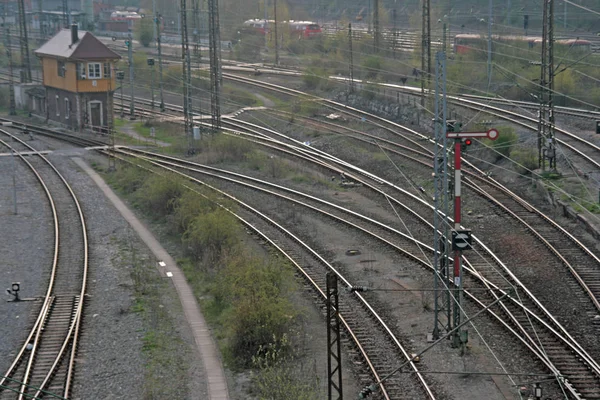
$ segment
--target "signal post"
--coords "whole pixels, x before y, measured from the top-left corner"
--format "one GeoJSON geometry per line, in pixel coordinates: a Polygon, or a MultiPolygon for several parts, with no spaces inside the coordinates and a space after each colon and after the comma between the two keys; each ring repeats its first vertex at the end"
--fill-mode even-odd
{"type": "MultiPolygon", "coordinates": [[[[455,132],[454,129],[446,132],[447,139],[454,139],[454,228],[452,231],[452,250],[454,251],[453,268],[454,283],[458,293],[453,300],[454,308],[453,316],[454,322],[453,326],[457,327],[461,326],[461,318],[463,299],[462,260],[462,251],[471,249],[471,231],[461,229],[461,155],[463,150],[472,143],[472,139],[479,138],[487,138],[491,140],[496,140],[500,133],[495,129],[491,129],[485,132],[455,132]]],[[[452,345],[455,347],[464,347],[468,341],[468,330],[457,329],[453,336],[453,341],[452,345]]]]}

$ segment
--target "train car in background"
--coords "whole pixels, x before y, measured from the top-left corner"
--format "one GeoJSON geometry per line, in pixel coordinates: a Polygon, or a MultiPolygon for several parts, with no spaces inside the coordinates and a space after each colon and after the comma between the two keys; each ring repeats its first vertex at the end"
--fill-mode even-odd
{"type": "MultiPolygon", "coordinates": [[[[278,28],[283,30],[287,29],[292,37],[300,38],[308,38],[320,35],[322,31],[321,27],[316,23],[311,21],[298,21],[290,20],[278,23],[278,28]]],[[[244,26],[254,30],[261,34],[270,34],[273,29],[275,21],[274,20],[254,19],[244,21],[244,26]]]]}
{"type": "Polygon", "coordinates": [[[322,32],[321,27],[317,23],[310,21],[297,21],[291,20],[289,21],[285,21],[284,23],[288,28],[293,36],[300,38],[308,38],[320,35],[322,32]]]}
{"type": "Polygon", "coordinates": [[[111,15],[110,20],[115,21],[133,21],[138,20],[142,18],[142,16],[136,12],[132,11],[115,11],[111,13],[111,15]]]}
{"type": "MultiPolygon", "coordinates": [[[[487,51],[488,39],[487,35],[469,34],[457,34],[454,39],[454,52],[457,54],[466,54],[475,51],[487,51]]],[[[526,44],[528,48],[532,49],[541,47],[542,37],[506,35],[508,36],[492,35],[492,46],[505,45],[521,46],[526,44]]],[[[586,52],[591,52],[591,41],[580,39],[558,39],[554,41],[556,49],[565,49],[586,52]]]]}

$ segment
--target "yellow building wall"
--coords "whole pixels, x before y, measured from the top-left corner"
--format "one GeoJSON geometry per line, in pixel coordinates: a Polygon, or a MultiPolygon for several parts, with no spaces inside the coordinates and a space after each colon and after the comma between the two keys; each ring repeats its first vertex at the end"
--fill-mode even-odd
{"type": "Polygon", "coordinates": [[[112,77],[109,79],[100,78],[96,79],[87,79],[87,63],[83,62],[86,73],[86,79],[78,79],[77,75],[77,68],[76,63],[70,62],[65,62],[65,77],[58,76],[58,63],[56,59],[52,58],[42,58],[43,74],[43,85],[61,89],[72,92],[78,92],[83,93],[88,92],[92,93],[97,92],[106,92],[107,90],[114,91],[116,86],[114,67],[114,63],[107,60],[103,61],[99,61],[101,65],[101,73],[103,73],[102,69],[104,62],[111,62],[112,77]]]}

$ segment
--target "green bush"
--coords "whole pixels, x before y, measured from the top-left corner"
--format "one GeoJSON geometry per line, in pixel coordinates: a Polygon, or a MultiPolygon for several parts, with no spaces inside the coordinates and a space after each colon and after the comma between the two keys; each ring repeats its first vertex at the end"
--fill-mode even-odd
{"type": "Polygon", "coordinates": [[[364,77],[367,79],[376,79],[382,69],[382,61],[380,57],[374,56],[369,56],[364,59],[362,66],[364,70],[364,77]]]}
{"type": "Polygon", "coordinates": [[[307,69],[305,73],[302,76],[302,80],[307,89],[313,90],[327,85],[326,84],[328,79],[328,75],[326,71],[322,68],[316,67],[312,67],[307,69]]]}
{"type": "Polygon", "coordinates": [[[255,146],[246,140],[235,136],[225,135],[215,135],[211,137],[207,147],[213,162],[225,162],[230,161],[237,162],[245,160],[248,154],[254,150],[255,146]]]}
{"type": "Polygon", "coordinates": [[[148,176],[148,172],[140,168],[131,167],[127,164],[121,164],[114,173],[110,177],[111,182],[122,192],[125,194],[131,194],[138,190],[144,183],[148,176]]]}
{"type": "Polygon", "coordinates": [[[182,237],[182,241],[188,252],[197,260],[204,260],[208,265],[218,262],[225,251],[229,251],[233,247],[240,241],[241,235],[241,231],[240,226],[235,218],[229,213],[221,208],[217,208],[209,212],[205,212],[197,215],[190,220],[186,221],[187,228],[182,237]]]}
{"type": "Polygon", "coordinates": [[[225,325],[229,333],[228,353],[236,367],[251,367],[256,357],[262,357],[268,352],[278,354],[282,357],[288,354],[291,347],[288,339],[290,323],[294,321],[296,314],[287,296],[289,285],[293,278],[290,270],[285,264],[278,260],[266,261],[262,259],[249,257],[238,257],[230,259],[222,275],[222,295],[231,306],[225,317],[225,325]]]}
{"type": "Polygon", "coordinates": [[[512,151],[511,158],[515,161],[514,168],[518,173],[528,175],[534,170],[538,168],[538,163],[537,150],[532,148],[516,148],[512,151]]]}
{"type": "Polygon", "coordinates": [[[136,204],[144,211],[156,218],[162,218],[173,212],[175,203],[178,197],[182,195],[184,188],[181,182],[177,177],[170,175],[165,176],[151,175],[135,193],[136,204]]]}
{"type": "Polygon", "coordinates": [[[154,38],[154,23],[153,18],[149,17],[147,18],[142,18],[136,25],[136,30],[135,35],[139,42],[145,47],[149,47],[154,38]]]}

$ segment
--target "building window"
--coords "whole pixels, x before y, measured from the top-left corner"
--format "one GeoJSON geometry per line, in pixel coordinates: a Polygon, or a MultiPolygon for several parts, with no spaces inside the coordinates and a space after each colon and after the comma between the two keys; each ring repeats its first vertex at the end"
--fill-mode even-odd
{"type": "Polygon", "coordinates": [[[80,63],[77,63],[76,65],[77,75],[77,79],[79,80],[81,79],[85,79],[86,77],[84,64],[80,63]]]}
{"type": "Polygon", "coordinates": [[[102,77],[101,72],[101,64],[99,63],[88,63],[88,79],[98,79],[102,77]]]}
{"type": "Polygon", "coordinates": [[[103,66],[103,77],[106,79],[111,78],[111,64],[109,63],[104,63],[103,66]]]}
{"type": "Polygon", "coordinates": [[[60,116],[60,104],[59,97],[57,94],[55,97],[56,114],[56,116],[60,116]]]}
{"type": "Polygon", "coordinates": [[[65,62],[57,60],[57,73],[59,77],[65,77],[66,67],[65,62]]]}
{"type": "Polygon", "coordinates": [[[70,117],[71,108],[70,104],[70,100],[67,98],[64,99],[65,103],[65,119],[69,119],[70,117]]]}

